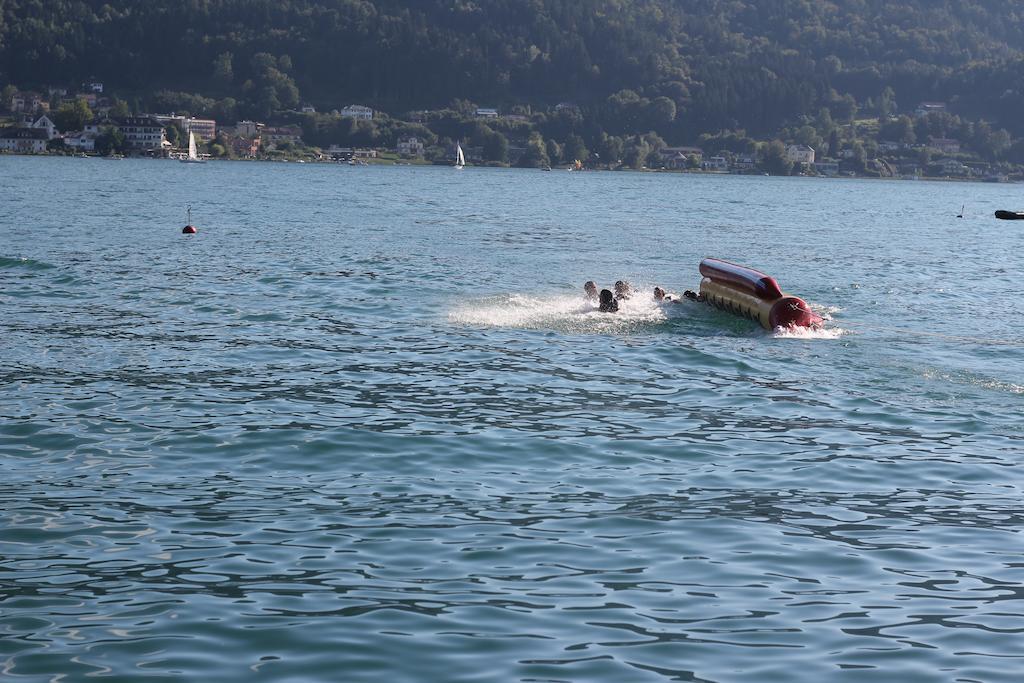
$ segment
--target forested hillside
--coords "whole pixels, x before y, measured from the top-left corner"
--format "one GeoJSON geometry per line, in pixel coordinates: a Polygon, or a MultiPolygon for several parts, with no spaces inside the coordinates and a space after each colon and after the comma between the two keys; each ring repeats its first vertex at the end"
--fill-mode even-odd
{"type": "Polygon", "coordinates": [[[545,109],[563,100],[581,105],[602,130],[615,134],[652,130],[677,140],[720,129],[744,129],[751,134],[767,134],[827,108],[838,121],[854,106],[905,112],[922,100],[946,101],[951,111],[1024,135],[1024,6],[1013,0],[641,0],[145,0],[0,0],[0,83],[26,87],[79,82],[92,76],[144,105],[185,93],[198,96],[192,109],[213,109],[241,116],[264,116],[308,102],[324,110],[356,102],[394,113],[445,106],[457,99],[508,110],[514,105],[545,109]]]}

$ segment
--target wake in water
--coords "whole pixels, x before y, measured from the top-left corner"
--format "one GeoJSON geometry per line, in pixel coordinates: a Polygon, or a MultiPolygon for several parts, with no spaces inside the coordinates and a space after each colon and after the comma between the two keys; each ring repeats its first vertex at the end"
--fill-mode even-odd
{"type": "Polygon", "coordinates": [[[825,306],[808,302],[808,304],[814,313],[821,317],[823,321],[821,325],[813,328],[800,327],[776,328],[772,333],[772,337],[778,339],[814,339],[835,340],[848,333],[845,329],[827,326],[833,321],[832,314],[839,312],[840,308],[833,306],[825,306]]]}
{"type": "MultiPolygon", "coordinates": [[[[715,333],[727,334],[742,333],[737,324],[747,331],[749,323],[716,311],[700,303],[688,301],[658,301],[645,288],[636,292],[631,298],[619,301],[618,313],[599,312],[597,303],[576,294],[537,296],[522,294],[506,294],[467,302],[456,307],[448,316],[451,322],[462,325],[512,329],[551,330],[573,333],[624,333],[656,328],[662,325],[689,320],[697,326],[700,334],[715,333]],[[722,325],[724,320],[734,324],[722,325]]],[[[778,329],[771,333],[764,333],[773,338],[788,339],[837,339],[847,331],[836,328],[822,327],[815,329],[778,329]]],[[[815,312],[829,322],[835,309],[815,307],[815,312]]],[[[750,328],[749,333],[762,334],[759,328],[750,328]]]]}
{"type": "Polygon", "coordinates": [[[470,302],[459,306],[448,315],[453,323],[477,326],[522,329],[550,329],[578,333],[597,332],[601,333],[629,331],[660,324],[675,318],[685,318],[696,306],[687,302],[679,303],[656,303],[652,295],[638,293],[629,299],[620,301],[618,313],[600,312],[596,301],[589,301],[578,294],[541,297],[517,294],[502,295],[470,302]]]}

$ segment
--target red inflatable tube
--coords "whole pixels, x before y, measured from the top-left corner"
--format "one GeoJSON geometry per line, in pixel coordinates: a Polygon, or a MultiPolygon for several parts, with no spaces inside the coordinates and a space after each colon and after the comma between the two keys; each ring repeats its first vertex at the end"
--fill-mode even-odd
{"type": "Polygon", "coordinates": [[[761,272],[752,269],[715,258],[705,258],[700,263],[699,270],[702,276],[740,289],[762,299],[778,299],[784,295],[775,279],[761,272]]]}
{"type": "Polygon", "coordinates": [[[784,294],[775,279],[759,271],[717,259],[707,258],[700,263],[700,272],[704,277],[700,286],[700,291],[705,301],[713,306],[756,321],[770,331],[778,327],[811,327],[819,324],[823,321],[802,299],[784,294]]]}

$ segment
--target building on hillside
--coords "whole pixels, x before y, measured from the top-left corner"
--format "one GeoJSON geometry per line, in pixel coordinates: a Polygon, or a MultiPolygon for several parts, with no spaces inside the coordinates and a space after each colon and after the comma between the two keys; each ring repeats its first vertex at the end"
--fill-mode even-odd
{"type": "Polygon", "coordinates": [[[304,105],[300,108],[302,113],[311,114],[315,114],[316,110],[314,106],[310,105],[304,105]]]}
{"type": "Polygon", "coordinates": [[[132,151],[141,151],[162,150],[166,140],[164,127],[156,118],[148,116],[134,116],[114,120],[117,128],[124,137],[127,148],[132,151]]]}
{"type": "Polygon", "coordinates": [[[327,153],[329,156],[336,160],[369,159],[373,159],[377,158],[377,151],[373,149],[357,149],[349,147],[343,147],[333,144],[328,148],[327,153]]]}
{"type": "Polygon", "coordinates": [[[85,84],[84,83],[82,89],[89,92],[100,94],[104,93],[104,83],[97,80],[93,79],[85,84]]]}
{"type": "Polygon", "coordinates": [[[33,113],[41,109],[49,111],[49,102],[38,93],[32,92],[19,92],[14,94],[11,100],[11,111],[15,113],[33,113]]]}
{"type": "Polygon", "coordinates": [[[519,123],[529,123],[530,117],[526,115],[520,114],[507,114],[501,117],[508,121],[519,123]]]}
{"type": "Polygon", "coordinates": [[[234,134],[245,137],[256,137],[260,136],[262,131],[266,126],[262,123],[256,122],[249,120],[245,120],[236,122],[234,134]]]}
{"type": "Polygon", "coordinates": [[[87,133],[83,131],[77,131],[64,134],[63,138],[65,146],[71,149],[82,152],[89,152],[95,150],[95,143],[96,135],[91,133],[87,133]]]}
{"type": "Polygon", "coordinates": [[[213,141],[216,137],[217,130],[216,121],[211,119],[203,119],[192,117],[184,119],[184,125],[183,130],[186,134],[192,132],[196,137],[208,142],[213,141]]]}
{"type": "Polygon", "coordinates": [[[414,136],[400,138],[397,144],[397,150],[400,155],[418,157],[423,155],[425,146],[423,142],[418,138],[414,136]]]}
{"type": "Polygon", "coordinates": [[[302,144],[301,136],[302,130],[297,126],[284,126],[282,127],[264,127],[260,135],[262,142],[262,148],[267,149],[274,148],[283,143],[302,144]]]}
{"type": "Polygon", "coordinates": [[[931,167],[932,171],[937,173],[937,175],[950,176],[964,176],[970,174],[970,169],[959,160],[948,158],[935,161],[931,167]]]}
{"type": "Polygon", "coordinates": [[[54,139],[58,134],[58,132],[55,125],[49,117],[45,115],[43,115],[36,120],[31,126],[33,128],[46,130],[48,140],[54,139]]]}
{"type": "Polygon", "coordinates": [[[807,145],[797,144],[791,144],[786,147],[785,154],[787,161],[792,163],[811,164],[815,163],[815,150],[811,147],[807,145]]]}
{"type": "Polygon", "coordinates": [[[156,114],[151,116],[166,128],[168,126],[175,126],[182,132],[187,133],[185,122],[187,117],[173,114],[168,115],[156,114]]]}
{"type": "Polygon", "coordinates": [[[568,102],[559,102],[555,107],[555,112],[568,111],[577,111],[578,107],[574,103],[568,102]]]}
{"type": "Polygon", "coordinates": [[[251,137],[238,135],[234,135],[227,138],[228,144],[235,157],[244,158],[255,158],[259,154],[261,147],[261,137],[251,137]]]}
{"type": "Polygon", "coordinates": [[[821,175],[828,176],[834,176],[839,174],[839,162],[835,159],[823,158],[823,159],[815,161],[813,165],[816,172],[821,175]]]}
{"type": "Polygon", "coordinates": [[[46,130],[39,128],[9,127],[0,130],[0,151],[9,151],[19,153],[45,153],[48,139],[46,130]]]}
{"type": "Polygon", "coordinates": [[[902,177],[913,176],[917,176],[921,174],[921,169],[919,164],[914,161],[901,162],[898,168],[899,172],[902,177]]]}
{"type": "Polygon", "coordinates": [[[342,117],[347,117],[359,120],[372,120],[374,115],[374,110],[368,107],[361,105],[348,105],[342,109],[340,113],[342,117]]]}
{"type": "Polygon", "coordinates": [[[755,168],[756,164],[756,159],[751,155],[738,155],[733,162],[733,170],[741,172],[749,171],[755,168]]]}
{"type": "Polygon", "coordinates": [[[909,144],[895,141],[881,141],[879,144],[879,150],[885,152],[890,152],[888,153],[897,152],[909,148],[909,144]]]}
{"type": "Polygon", "coordinates": [[[698,147],[683,147],[665,147],[658,152],[658,159],[663,167],[673,169],[685,169],[689,167],[691,157],[695,158],[698,167],[703,159],[703,151],[698,147]]]}
{"type": "Polygon", "coordinates": [[[945,102],[921,102],[915,110],[915,115],[922,116],[932,113],[943,113],[947,111],[947,107],[945,102]]]}
{"type": "Polygon", "coordinates": [[[729,165],[725,157],[721,156],[713,156],[704,160],[701,165],[703,170],[720,172],[723,171],[728,171],[729,165]]]}
{"type": "Polygon", "coordinates": [[[944,154],[958,154],[960,151],[960,143],[956,140],[945,138],[930,138],[927,146],[944,154]]]}
{"type": "Polygon", "coordinates": [[[492,108],[478,107],[475,112],[475,116],[479,118],[498,118],[499,114],[496,108],[492,108]]]}

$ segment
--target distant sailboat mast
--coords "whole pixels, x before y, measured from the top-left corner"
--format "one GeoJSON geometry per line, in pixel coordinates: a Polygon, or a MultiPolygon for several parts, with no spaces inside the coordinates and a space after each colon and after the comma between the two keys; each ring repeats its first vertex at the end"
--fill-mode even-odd
{"type": "Polygon", "coordinates": [[[465,160],[463,151],[460,144],[457,142],[456,153],[456,161],[455,168],[463,168],[465,164],[465,160]]]}

